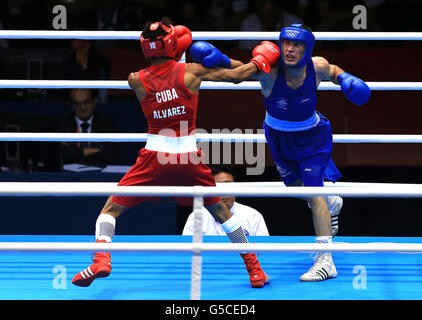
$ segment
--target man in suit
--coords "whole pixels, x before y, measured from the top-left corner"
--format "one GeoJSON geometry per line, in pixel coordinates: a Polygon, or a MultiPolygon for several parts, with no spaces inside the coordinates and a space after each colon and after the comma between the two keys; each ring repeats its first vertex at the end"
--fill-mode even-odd
{"type": "MultiPolygon", "coordinates": [[[[109,133],[116,132],[116,126],[113,120],[105,116],[95,112],[96,102],[93,92],[89,89],[74,89],[70,91],[70,105],[73,113],[63,119],[59,119],[58,128],[58,132],[68,132],[89,133],[93,132],[102,133],[109,133]]],[[[62,142],[61,149],[63,164],[72,163],[77,163],[91,165],[104,165],[113,164],[117,162],[118,151],[115,143],[91,142],[62,142]]]]}

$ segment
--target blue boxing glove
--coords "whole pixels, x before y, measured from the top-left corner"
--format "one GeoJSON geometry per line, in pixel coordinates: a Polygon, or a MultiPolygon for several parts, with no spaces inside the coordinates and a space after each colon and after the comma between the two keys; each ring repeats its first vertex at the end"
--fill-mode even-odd
{"type": "Polygon", "coordinates": [[[190,54],[193,60],[194,61],[203,65],[208,68],[216,67],[220,67],[227,68],[231,67],[231,62],[227,55],[222,54],[222,52],[211,44],[207,42],[203,41],[197,41],[192,45],[190,50],[190,54]]]}
{"type": "Polygon", "coordinates": [[[365,82],[357,77],[352,75],[348,73],[343,73],[337,76],[338,83],[341,85],[341,90],[345,95],[348,100],[355,104],[360,106],[366,103],[369,99],[371,94],[371,90],[365,82]]]}

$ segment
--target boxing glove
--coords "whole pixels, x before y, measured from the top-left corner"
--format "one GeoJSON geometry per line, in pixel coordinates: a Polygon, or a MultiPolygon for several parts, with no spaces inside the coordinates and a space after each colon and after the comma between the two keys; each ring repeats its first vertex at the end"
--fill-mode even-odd
{"type": "Polygon", "coordinates": [[[227,55],[225,55],[218,49],[211,44],[207,42],[203,41],[196,41],[192,46],[190,50],[190,54],[194,62],[200,63],[208,68],[216,67],[220,67],[227,68],[231,67],[231,62],[227,55]]]}
{"type": "Polygon", "coordinates": [[[174,25],[175,32],[177,36],[177,46],[175,60],[177,61],[181,59],[184,53],[189,47],[192,43],[192,35],[190,30],[186,27],[182,25],[176,25],[175,27],[174,25]]]}
{"type": "Polygon", "coordinates": [[[366,103],[369,99],[371,95],[371,91],[367,84],[362,80],[357,77],[352,75],[348,73],[341,73],[337,78],[338,83],[341,85],[341,91],[345,94],[346,98],[354,104],[361,106],[366,103]]]}
{"type": "Polygon", "coordinates": [[[256,65],[259,71],[263,71],[268,74],[272,66],[276,64],[280,57],[280,51],[279,47],[275,44],[269,41],[262,41],[261,44],[255,47],[252,52],[253,58],[249,61],[256,65]]]}

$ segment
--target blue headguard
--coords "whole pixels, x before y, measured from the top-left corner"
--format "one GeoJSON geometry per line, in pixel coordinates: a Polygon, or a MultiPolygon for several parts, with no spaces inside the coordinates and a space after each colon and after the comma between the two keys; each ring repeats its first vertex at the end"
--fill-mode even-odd
{"type": "MultiPolygon", "coordinates": [[[[284,39],[295,41],[300,41],[305,43],[305,50],[303,55],[294,67],[297,68],[304,66],[311,60],[312,56],[313,47],[315,42],[315,38],[312,32],[301,28],[302,24],[293,24],[290,26],[282,29],[279,38],[279,45],[282,53],[282,44],[284,39]]],[[[284,63],[284,59],[280,60],[284,63]]]]}

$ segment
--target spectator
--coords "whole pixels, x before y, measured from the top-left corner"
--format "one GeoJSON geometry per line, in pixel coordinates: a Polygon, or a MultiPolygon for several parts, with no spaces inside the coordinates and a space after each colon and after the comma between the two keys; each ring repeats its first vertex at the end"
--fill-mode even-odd
{"type": "MultiPolygon", "coordinates": [[[[9,42],[5,39],[0,39],[0,48],[5,49],[9,48],[10,46],[9,42]]],[[[5,29],[4,26],[4,24],[1,18],[0,19],[0,28],[1,30],[5,29]]]]}
{"type": "MultiPolygon", "coordinates": [[[[140,1],[132,0],[125,0],[121,1],[111,0],[102,0],[96,2],[95,18],[96,22],[95,29],[107,31],[127,31],[129,30],[138,31],[139,27],[139,21],[142,20],[142,14],[146,8],[138,3],[140,1]]],[[[139,44],[131,41],[102,40],[97,42],[97,48],[125,48],[129,47],[138,48],[139,44]]]]}
{"type": "MultiPolygon", "coordinates": [[[[90,40],[73,39],[71,42],[71,46],[74,51],[64,62],[65,66],[65,70],[64,79],[69,80],[107,80],[109,76],[110,62],[108,58],[93,48],[90,40]]],[[[99,91],[100,102],[105,102],[107,99],[107,93],[105,89],[99,91]]]]}
{"type": "Polygon", "coordinates": [[[190,26],[191,30],[196,31],[208,31],[216,29],[215,25],[206,19],[206,17],[209,11],[209,4],[206,2],[200,2],[192,0],[185,1],[172,3],[172,10],[178,13],[181,24],[190,26]]]}
{"type": "Polygon", "coordinates": [[[382,31],[382,26],[378,24],[380,21],[379,17],[380,11],[384,4],[385,0],[366,0],[360,1],[356,0],[344,2],[332,0],[301,0],[302,4],[307,6],[306,20],[308,20],[311,27],[316,30],[321,31],[354,31],[353,23],[356,13],[353,13],[353,8],[358,5],[364,6],[367,11],[367,29],[364,31],[382,31]]]}
{"type": "Polygon", "coordinates": [[[73,50],[72,54],[65,60],[66,72],[65,79],[80,80],[103,80],[108,79],[110,63],[108,58],[97,51],[92,47],[92,43],[90,40],[74,39],[71,42],[71,47],[73,50]]]}
{"type": "MultiPolygon", "coordinates": [[[[231,196],[221,197],[221,201],[228,207],[232,214],[239,217],[244,231],[247,236],[270,236],[262,214],[250,207],[239,203],[235,201],[235,197],[231,196]]],[[[202,208],[203,234],[206,235],[225,235],[220,223],[216,221],[205,207],[202,208]]],[[[216,166],[211,169],[216,183],[234,182],[234,175],[229,168],[222,166],[216,166]]],[[[191,213],[187,220],[182,235],[193,235],[194,229],[193,213],[191,213]]]]}
{"type": "MultiPolygon", "coordinates": [[[[99,133],[110,132],[117,132],[116,127],[113,120],[103,115],[94,112],[96,105],[96,100],[91,90],[87,89],[73,89],[70,93],[70,103],[73,113],[58,121],[58,132],[75,132],[80,133],[84,132],[88,133],[95,132],[99,133]]],[[[90,142],[62,142],[61,149],[63,164],[75,163],[93,165],[104,165],[116,163],[117,157],[117,151],[114,143],[90,142]]]]}
{"type": "Polygon", "coordinates": [[[249,6],[249,1],[245,0],[235,0],[231,1],[227,0],[210,0],[208,9],[206,12],[205,20],[209,26],[207,29],[211,29],[224,31],[231,30],[238,30],[241,20],[247,15],[249,6]]]}
{"type": "Polygon", "coordinates": [[[137,31],[139,28],[139,22],[142,18],[142,14],[146,7],[139,5],[137,0],[127,0],[121,1],[109,0],[105,1],[103,0],[97,2],[96,15],[96,30],[102,30],[121,31],[132,30],[137,31]]]}
{"type": "MultiPolygon", "coordinates": [[[[292,24],[293,23],[302,23],[301,19],[290,13],[285,10],[283,3],[273,0],[258,0],[254,2],[254,13],[246,17],[241,24],[241,31],[260,31],[264,32],[267,31],[272,32],[280,30],[284,27],[292,24]]],[[[240,49],[251,49],[258,45],[262,41],[240,41],[239,46],[240,49]]]]}

